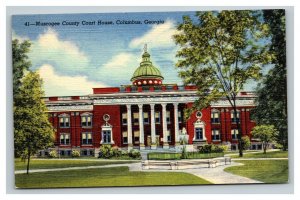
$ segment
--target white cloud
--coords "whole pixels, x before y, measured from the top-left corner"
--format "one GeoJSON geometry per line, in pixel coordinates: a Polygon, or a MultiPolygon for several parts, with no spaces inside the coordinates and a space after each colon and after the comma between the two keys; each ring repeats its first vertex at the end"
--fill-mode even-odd
{"type": "Polygon", "coordinates": [[[86,76],[63,76],[56,74],[55,70],[54,70],[53,66],[46,64],[40,67],[38,71],[40,75],[44,82],[44,89],[47,97],[48,96],[56,96],[81,95],[92,94],[92,88],[99,87],[105,87],[107,86],[102,83],[88,81],[86,76]]]}
{"type": "Polygon", "coordinates": [[[112,57],[108,62],[101,66],[98,70],[98,76],[106,80],[110,80],[111,83],[120,84],[124,84],[129,83],[131,77],[135,70],[139,65],[139,59],[141,59],[140,56],[134,55],[136,54],[126,53],[121,53],[112,57]]]}
{"type": "Polygon", "coordinates": [[[29,56],[32,61],[36,65],[35,67],[39,66],[43,64],[50,64],[54,66],[59,73],[67,73],[72,75],[79,74],[85,70],[86,70],[89,64],[89,59],[85,53],[81,51],[75,43],[71,41],[63,40],[59,39],[58,33],[51,29],[48,29],[45,33],[41,34],[35,42],[34,40],[29,56]]]}
{"type": "Polygon", "coordinates": [[[175,45],[172,36],[178,32],[176,29],[174,22],[170,20],[167,20],[164,24],[154,25],[147,33],[140,37],[132,40],[129,45],[132,49],[133,48],[141,47],[146,43],[150,44],[151,48],[166,47],[171,47],[175,45]]]}

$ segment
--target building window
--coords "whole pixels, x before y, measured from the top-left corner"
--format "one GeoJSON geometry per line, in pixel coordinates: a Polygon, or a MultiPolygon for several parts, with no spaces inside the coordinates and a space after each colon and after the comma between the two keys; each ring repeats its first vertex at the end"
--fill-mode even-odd
{"type": "Polygon", "coordinates": [[[103,143],[107,143],[105,144],[111,143],[111,131],[109,130],[104,130],[102,131],[103,135],[102,134],[103,138],[103,143]]]}
{"type": "Polygon", "coordinates": [[[160,112],[155,112],[155,122],[156,124],[160,124],[160,112]]]}
{"type": "Polygon", "coordinates": [[[62,128],[66,128],[70,127],[70,117],[68,116],[60,116],[59,119],[59,126],[62,128]]]}
{"type": "Polygon", "coordinates": [[[232,123],[236,123],[239,122],[240,118],[240,113],[238,110],[235,117],[234,112],[232,109],[231,114],[231,121],[232,123]]]}
{"type": "Polygon", "coordinates": [[[238,129],[232,129],[231,131],[232,139],[238,139],[238,129]]]}
{"type": "Polygon", "coordinates": [[[180,111],[178,111],[178,122],[181,123],[182,123],[182,112],[180,111]]]}
{"type": "Polygon", "coordinates": [[[84,127],[91,127],[92,125],[92,116],[81,116],[81,126],[84,127]]]}
{"type": "Polygon", "coordinates": [[[218,129],[213,129],[212,132],[212,140],[220,140],[220,133],[218,129]]]}
{"type": "Polygon", "coordinates": [[[82,143],[83,145],[87,145],[92,144],[92,133],[82,133],[82,143]]]}
{"type": "Polygon", "coordinates": [[[171,137],[170,130],[167,130],[167,141],[170,142],[171,142],[171,137]]]}
{"type": "Polygon", "coordinates": [[[166,111],[166,118],[167,124],[170,124],[171,122],[170,115],[170,111],[166,111]]]}
{"type": "Polygon", "coordinates": [[[211,114],[211,123],[220,123],[220,113],[217,111],[212,111],[211,114]]]}
{"type": "Polygon", "coordinates": [[[148,112],[144,112],[143,115],[144,119],[144,123],[147,124],[149,124],[149,113],[148,112]]]}
{"type": "Polygon", "coordinates": [[[134,131],[134,142],[135,144],[139,144],[139,142],[140,132],[138,131],[134,131]]]}
{"type": "Polygon", "coordinates": [[[60,134],[60,144],[63,145],[69,145],[70,143],[70,134],[68,134],[62,133],[64,134],[60,134]]]}
{"type": "Polygon", "coordinates": [[[61,156],[64,156],[65,155],[65,151],[61,150],[60,153],[61,156]]]}
{"type": "Polygon", "coordinates": [[[198,140],[203,140],[203,128],[195,128],[195,137],[196,135],[195,139],[198,140]]]}
{"type": "Polygon", "coordinates": [[[127,125],[127,113],[122,113],[122,123],[123,125],[127,125]]]}
{"type": "Polygon", "coordinates": [[[123,131],[122,135],[123,137],[123,144],[128,144],[128,135],[127,131],[123,131]]]}
{"type": "Polygon", "coordinates": [[[139,123],[139,113],[133,113],[133,119],[134,125],[138,125],[139,123]]]}

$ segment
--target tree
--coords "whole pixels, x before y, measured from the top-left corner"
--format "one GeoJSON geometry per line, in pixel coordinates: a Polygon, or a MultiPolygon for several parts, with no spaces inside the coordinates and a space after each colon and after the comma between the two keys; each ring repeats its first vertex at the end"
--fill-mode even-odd
{"type": "Polygon", "coordinates": [[[28,70],[31,65],[30,61],[28,61],[28,58],[27,53],[29,52],[31,44],[29,41],[25,41],[21,43],[20,43],[18,39],[14,39],[12,42],[12,52],[13,72],[13,86],[14,96],[17,94],[21,85],[21,79],[23,78],[24,74],[24,72],[28,70]]]}
{"type": "MultiPolygon", "coordinates": [[[[267,43],[268,33],[268,27],[260,21],[260,17],[261,13],[257,11],[250,11],[240,10],[240,11],[198,12],[196,14],[198,21],[193,20],[188,16],[183,16],[183,23],[179,24],[177,28],[179,33],[174,35],[175,43],[181,47],[176,56],[179,58],[176,66],[180,69],[179,75],[183,80],[185,84],[193,84],[197,86],[199,99],[195,101],[192,109],[188,110],[187,115],[193,110],[200,110],[209,106],[211,102],[217,101],[221,98],[226,98],[230,104],[234,112],[234,116],[238,116],[237,112],[237,102],[238,94],[247,82],[252,79],[257,80],[261,77],[261,68],[266,64],[270,62],[272,56],[268,51],[269,47],[267,43]]],[[[243,156],[242,138],[242,133],[239,120],[237,120],[238,135],[239,155],[243,156]]]]}
{"type": "Polygon", "coordinates": [[[29,72],[21,81],[21,86],[19,87],[19,91],[15,98],[18,103],[14,108],[14,136],[15,154],[19,155],[23,158],[27,159],[27,174],[29,173],[30,157],[35,154],[36,154],[38,150],[48,148],[52,146],[54,137],[53,128],[48,120],[47,109],[45,104],[42,98],[44,96],[44,92],[42,90],[42,80],[36,72],[29,72]]]}
{"type": "Polygon", "coordinates": [[[287,150],[288,146],[288,136],[287,113],[287,87],[286,64],[286,50],[285,27],[285,10],[264,10],[264,19],[269,25],[272,36],[271,45],[271,50],[275,56],[273,58],[272,62],[274,66],[268,73],[265,77],[262,82],[257,89],[257,106],[254,110],[254,114],[253,116],[257,124],[271,124],[275,126],[279,133],[276,139],[277,143],[282,144],[283,150],[287,150]]]}
{"type": "Polygon", "coordinates": [[[274,141],[274,140],[278,134],[278,131],[276,129],[273,125],[261,125],[254,127],[252,131],[251,130],[252,136],[253,138],[257,138],[258,139],[262,142],[264,151],[264,154],[266,154],[266,150],[270,142],[274,141]]]}

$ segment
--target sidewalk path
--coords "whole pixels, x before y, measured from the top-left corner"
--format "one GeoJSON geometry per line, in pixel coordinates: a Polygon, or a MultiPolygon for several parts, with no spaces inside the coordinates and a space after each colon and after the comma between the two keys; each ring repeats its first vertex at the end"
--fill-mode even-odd
{"type": "MultiPolygon", "coordinates": [[[[156,169],[148,170],[143,170],[140,163],[115,164],[106,165],[102,166],[96,166],[74,167],[63,168],[47,169],[40,169],[30,170],[30,173],[46,172],[59,171],[74,170],[78,170],[102,168],[108,168],[115,167],[128,166],[130,171],[156,172],[175,172],[173,173],[180,172],[189,173],[199,177],[207,180],[215,184],[240,184],[259,183],[263,183],[249,178],[243,177],[222,171],[226,168],[232,166],[237,166],[242,165],[244,164],[232,162],[231,165],[221,166],[219,166],[215,168],[202,168],[196,169],[174,170],[160,170],[156,169]]],[[[14,174],[22,174],[26,173],[26,170],[19,170],[14,172],[16,173],[14,174]]]]}
{"type": "Polygon", "coordinates": [[[129,166],[129,170],[132,171],[155,172],[180,172],[189,173],[199,177],[207,180],[215,184],[242,184],[259,183],[263,183],[263,182],[240,176],[225,172],[224,169],[228,167],[235,166],[240,166],[244,164],[232,162],[231,165],[221,166],[219,166],[215,168],[202,168],[194,169],[174,170],[162,170],[154,169],[146,170],[142,170],[141,165],[137,163],[136,164],[132,164],[129,166]]]}

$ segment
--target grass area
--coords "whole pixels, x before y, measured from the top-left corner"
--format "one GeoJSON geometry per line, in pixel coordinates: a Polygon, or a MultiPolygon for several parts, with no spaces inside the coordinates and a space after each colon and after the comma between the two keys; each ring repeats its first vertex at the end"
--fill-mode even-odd
{"type": "MultiPolygon", "coordinates": [[[[59,168],[74,167],[93,166],[98,166],[112,164],[132,163],[135,161],[122,161],[92,160],[88,160],[70,159],[65,160],[55,159],[42,159],[36,160],[38,159],[32,159],[30,162],[30,169],[42,169],[59,168]]],[[[22,161],[19,159],[15,159],[15,170],[25,170],[27,166],[27,162],[22,161]]]]}
{"type": "MultiPolygon", "coordinates": [[[[288,158],[288,151],[274,151],[268,152],[265,154],[261,151],[258,153],[254,153],[244,154],[242,158],[282,158],[288,158]]],[[[240,155],[230,155],[231,158],[241,158],[241,157],[238,156],[240,155]]]]}
{"type": "MultiPolygon", "coordinates": [[[[148,153],[148,160],[177,160],[181,159],[181,153],[158,153],[154,152],[152,153],[148,153]]],[[[196,153],[188,152],[187,154],[187,158],[185,159],[206,159],[219,157],[223,157],[224,155],[224,153],[196,153]]]]}
{"type": "Polygon", "coordinates": [[[95,187],[118,186],[143,186],[158,185],[156,186],[165,185],[189,185],[208,184],[212,184],[205,180],[191,174],[179,172],[130,172],[127,167],[114,167],[110,168],[77,170],[62,171],[50,172],[26,174],[16,174],[15,179],[16,187],[21,188],[45,188],[76,187],[95,187]]]}
{"type": "MultiPolygon", "coordinates": [[[[230,150],[231,151],[224,151],[225,154],[233,154],[237,153],[238,155],[239,151],[238,150],[234,151],[230,150]]],[[[244,150],[243,152],[245,153],[250,152],[261,152],[261,150],[244,150]]]]}
{"type": "Polygon", "coordinates": [[[249,160],[245,161],[237,161],[242,164],[243,162],[244,166],[235,166],[224,169],[224,171],[250,178],[267,183],[286,183],[288,180],[288,160],[249,160]]]}

